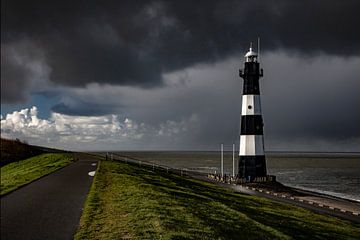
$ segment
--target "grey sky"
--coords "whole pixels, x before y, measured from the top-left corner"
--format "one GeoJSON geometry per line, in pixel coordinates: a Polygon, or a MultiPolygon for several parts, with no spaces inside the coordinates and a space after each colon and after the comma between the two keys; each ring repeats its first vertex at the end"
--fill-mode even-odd
{"type": "MultiPolygon", "coordinates": [[[[139,1],[109,1],[102,3],[95,1],[35,1],[23,3],[4,0],[1,4],[1,99],[3,107],[14,103],[31,103],[31,95],[39,92],[45,96],[56,94],[60,99],[52,106],[52,112],[72,116],[102,116],[114,114],[146,125],[142,139],[107,144],[106,140],[93,142],[90,148],[99,149],[104,147],[134,149],[215,149],[220,142],[232,143],[238,139],[241,92],[241,80],[237,75],[238,68],[242,68],[244,54],[247,50],[249,42],[261,36],[263,42],[261,63],[266,75],[261,81],[266,144],[267,150],[359,151],[360,141],[360,111],[356,108],[359,104],[360,35],[356,25],[360,22],[358,11],[360,5],[358,1],[273,1],[266,3],[259,1],[139,1]],[[169,131],[180,127],[186,130],[155,138],[147,135],[169,131]]],[[[64,145],[61,141],[47,144],[64,145]]],[[[23,133],[22,137],[34,139],[23,133]]]]}

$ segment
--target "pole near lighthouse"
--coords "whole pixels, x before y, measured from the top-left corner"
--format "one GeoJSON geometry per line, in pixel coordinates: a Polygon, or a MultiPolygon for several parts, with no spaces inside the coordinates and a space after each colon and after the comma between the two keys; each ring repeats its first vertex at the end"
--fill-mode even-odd
{"type": "Polygon", "coordinates": [[[260,67],[258,60],[258,54],[252,50],[252,43],[248,52],[246,53],[245,58],[244,70],[239,70],[239,76],[244,79],[242,100],[241,123],[239,158],[239,165],[238,176],[251,182],[258,177],[266,177],[266,162],[264,153],[263,130],[263,121],[261,112],[259,80],[263,75],[263,71],[260,67]]]}

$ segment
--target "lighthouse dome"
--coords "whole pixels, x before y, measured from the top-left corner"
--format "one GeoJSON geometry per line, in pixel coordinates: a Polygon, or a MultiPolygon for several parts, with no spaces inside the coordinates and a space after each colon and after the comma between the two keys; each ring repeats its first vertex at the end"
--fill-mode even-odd
{"type": "Polygon", "coordinates": [[[252,48],[251,46],[249,50],[245,55],[245,61],[248,62],[257,62],[257,53],[252,50],[252,48]]]}

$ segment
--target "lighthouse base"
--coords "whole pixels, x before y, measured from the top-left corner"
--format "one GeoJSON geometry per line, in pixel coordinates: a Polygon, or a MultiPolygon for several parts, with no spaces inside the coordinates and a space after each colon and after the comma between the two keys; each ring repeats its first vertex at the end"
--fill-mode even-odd
{"type": "Polygon", "coordinates": [[[251,182],[258,178],[265,177],[267,176],[266,167],[266,163],[265,156],[263,155],[258,155],[256,156],[240,156],[239,159],[238,177],[244,179],[246,179],[246,181],[251,182]]]}

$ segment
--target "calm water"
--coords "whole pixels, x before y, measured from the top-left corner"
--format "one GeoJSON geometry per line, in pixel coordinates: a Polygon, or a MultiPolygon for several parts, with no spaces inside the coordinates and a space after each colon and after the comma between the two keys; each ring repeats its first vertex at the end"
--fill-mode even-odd
{"type": "Polygon", "coordinates": [[[287,185],[323,193],[339,197],[360,201],[360,168],[311,168],[305,167],[307,168],[285,168],[287,169],[271,168],[269,169],[269,173],[277,176],[277,180],[287,185]]]}
{"type": "MultiPolygon", "coordinates": [[[[360,202],[360,154],[326,153],[269,153],[267,156],[267,163],[268,173],[277,176],[277,180],[283,184],[300,188],[328,194],[334,196],[356,200],[360,202]]],[[[219,172],[220,166],[220,154],[217,152],[122,152],[118,154],[122,154],[146,161],[169,166],[176,168],[184,168],[204,172],[219,172]]],[[[232,153],[226,152],[224,158],[224,166],[225,170],[228,174],[232,174],[232,153]]]]}

